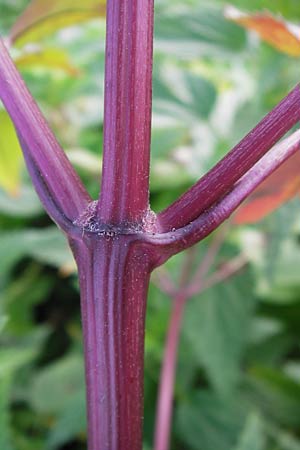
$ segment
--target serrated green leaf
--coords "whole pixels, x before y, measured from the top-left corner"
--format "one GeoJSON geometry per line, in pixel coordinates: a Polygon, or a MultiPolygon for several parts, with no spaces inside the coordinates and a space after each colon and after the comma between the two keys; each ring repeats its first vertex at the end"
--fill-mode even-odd
{"type": "Polygon", "coordinates": [[[251,292],[251,277],[245,273],[211,289],[189,303],[187,309],[184,322],[183,333],[194,352],[195,357],[206,369],[211,381],[220,392],[227,393],[234,387],[239,377],[242,352],[248,336],[255,300],[251,292]]]}
{"type": "Polygon", "coordinates": [[[51,431],[48,437],[46,446],[50,450],[55,449],[69,441],[75,438],[80,434],[84,434],[86,429],[86,417],[85,394],[84,388],[73,395],[66,403],[64,408],[58,416],[58,419],[51,431]]]}
{"type": "Polygon", "coordinates": [[[234,450],[264,450],[264,435],[262,423],[262,418],[258,415],[253,413],[248,416],[244,428],[239,439],[238,445],[236,446],[234,450]]]}
{"type": "Polygon", "coordinates": [[[177,425],[181,435],[192,450],[231,450],[236,444],[244,423],[246,411],[242,403],[233,398],[222,400],[213,394],[207,391],[197,391],[186,401],[179,405],[177,421],[177,425]]]}
{"type": "Polygon", "coordinates": [[[55,413],[60,413],[65,410],[67,404],[72,399],[74,395],[79,395],[84,389],[84,377],[83,360],[80,356],[76,355],[70,355],[46,367],[38,373],[33,382],[31,394],[31,398],[32,404],[37,411],[44,414],[55,413]]]}
{"type": "Polygon", "coordinates": [[[293,379],[277,369],[262,366],[258,366],[251,369],[248,381],[249,396],[254,404],[255,404],[270,418],[285,426],[295,427],[300,425],[300,384],[293,379]]]}
{"type": "Polygon", "coordinates": [[[46,229],[34,230],[28,229],[10,232],[3,232],[0,236],[0,258],[2,266],[2,274],[9,270],[19,259],[25,256],[31,257],[41,262],[58,267],[69,264],[73,261],[73,259],[65,238],[56,227],[50,227],[46,229]]]}
{"type": "Polygon", "coordinates": [[[156,48],[161,51],[175,55],[180,58],[189,59],[199,56],[216,54],[224,56],[225,52],[238,52],[244,49],[246,44],[246,34],[241,28],[227,21],[224,17],[221,9],[209,7],[205,4],[198,8],[193,8],[184,10],[168,8],[163,14],[157,16],[156,23],[156,48]]]}

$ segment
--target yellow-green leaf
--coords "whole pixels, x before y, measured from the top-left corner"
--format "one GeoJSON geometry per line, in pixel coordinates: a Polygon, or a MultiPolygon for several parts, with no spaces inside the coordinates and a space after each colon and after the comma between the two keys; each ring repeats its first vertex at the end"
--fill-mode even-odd
{"type": "Polygon", "coordinates": [[[106,8],[106,0],[53,0],[49,1],[41,0],[32,0],[21,16],[17,20],[11,30],[10,35],[11,42],[21,45],[30,42],[37,42],[41,39],[57,30],[92,18],[104,16],[106,8]]]}
{"type": "Polygon", "coordinates": [[[20,182],[20,175],[22,164],[22,154],[18,140],[15,131],[14,127],[7,113],[3,109],[0,113],[0,187],[2,188],[12,195],[17,195],[20,182]]]}
{"type": "Polygon", "coordinates": [[[251,14],[245,13],[232,6],[228,6],[225,10],[225,16],[229,19],[249,30],[255,31],[259,35],[261,39],[269,44],[278,50],[291,56],[298,57],[300,56],[300,27],[285,20],[279,17],[276,17],[267,12],[251,14]]]}
{"type": "Polygon", "coordinates": [[[38,48],[36,50],[24,53],[19,56],[15,58],[15,62],[18,68],[39,67],[43,68],[58,69],[72,76],[76,76],[79,74],[79,70],[73,65],[67,53],[61,49],[53,48],[38,48]]]}

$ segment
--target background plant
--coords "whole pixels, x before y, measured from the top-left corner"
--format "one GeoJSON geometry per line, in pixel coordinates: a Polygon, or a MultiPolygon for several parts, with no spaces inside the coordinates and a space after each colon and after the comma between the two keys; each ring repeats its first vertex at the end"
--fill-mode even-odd
{"type": "MultiPolygon", "coordinates": [[[[247,440],[257,438],[256,448],[297,448],[297,391],[297,331],[298,275],[290,269],[297,267],[297,199],[262,224],[259,231],[236,229],[228,236],[225,258],[245,247],[253,258],[253,267],[243,274],[243,282],[236,280],[224,286],[231,301],[224,305],[225,293],[213,290],[200,302],[191,302],[186,317],[176,393],[178,405],[175,410],[176,432],[171,448],[199,448],[199,441],[204,448],[246,448],[247,440]],[[238,284],[244,285],[247,278],[256,291],[246,288],[243,306],[238,284]],[[211,435],[206,421],[219,424],[220,431],[211,435]],[[244,414],[240,414],[241,399],[245,401],[244,414]],[[240,399],[237,403],[227,401],[227,396],[240,399]],[[266,244],[260,255],[262,239],[266,244]],[[220,435],[220,442],[212,441],[220,435]]],[[[61,237],[42,213],[24,172],[20,183],[6,189],[20,194],[13,199],[1,192],[1,223],[5,232],[1,233],[1,271],[3,322],[2,341],[6,346],[1,367],[7,367],[7,374],[3,373],[3,439],[8,440],[2,447],[29,448],[58,448],[68,441],[71,448],[84,448],[84,407],[81,371],[79,308],[71,260],[61,237]],[[13,375],[19,367],[23,368],[21,377],[13,375]],[[70,401],[62,404],[57,400],[69,397],[70,401]],[[9,438],[9,421],[14,429],[9,438]],[[17,355],[14,363],[11,354],[17,355]],[[10,363],[5,365],[5,355],[10,363]]],[[[181,12],[182,5],[160,1],[157,10],[157,30],[154,111],[152,206],[157,210],[164,206],[211,165],[296,83],[297,79],[297,61],[247,38],[244,32],[224,20],[219,3],[211,11],[198,2],[184,4],[185,14],[181,12]]],[[[98,156],[101,126],[97,109],[103,100],[93,98],[96,86],[101,92],[99,76],[101,72],[100,25],[97,21],[47,39],[43,45],[64,47],[73,59],[73,67],[81,69],[75,77],[66,76],[61,66],[27,68],[24,74],[34,94],[40,99],[63,143],[89,183],[91,193],[96,192],[98,181],[93,176],[98,156]],[[74,148],[79,142],[83,148],[74,148]]],[[[153,286],[149,305],[146,365],[146,400],[145,445],[151,446],[154,403],[168,304],[153,286]]],[[[181,256],[168,263],[175,277],[179,270],[181,256]]],[[[291,19],[298,18],[290,5],[291,19]]]]}

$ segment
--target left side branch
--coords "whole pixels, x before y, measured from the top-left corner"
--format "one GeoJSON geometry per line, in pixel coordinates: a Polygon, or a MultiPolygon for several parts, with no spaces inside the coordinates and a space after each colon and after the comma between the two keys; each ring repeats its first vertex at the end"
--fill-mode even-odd
{"type": "Polygon", "coordinates": [[[89,196],[80,179],[54,135],[36,103],[32,97],[23,80],[10,57],[1,39],[0,40],[0,97],[14,124],[33,183],[46,210],[56,223],[65,229],[72,225],[73,221],[83,212],[90,200],[89,196]]]}

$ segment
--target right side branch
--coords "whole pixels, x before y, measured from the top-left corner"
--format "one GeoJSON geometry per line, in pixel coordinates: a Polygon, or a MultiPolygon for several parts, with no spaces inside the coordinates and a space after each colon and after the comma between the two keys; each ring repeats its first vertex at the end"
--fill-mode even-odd
{"type": "Polygon", "coordinates": [[[202,213],[215,203],[219,198],[223,197],[244,174],[282,137],[299,121],[300,115],[300,86],[297,85],[271,112],[264,117],[260,123],[215,166],[194,185],[177,200],[159,214],[158,219],[160,226],[161,232],[168,232],[174,228],[177,229],[185,226],[197,218],[202,213]]]}

